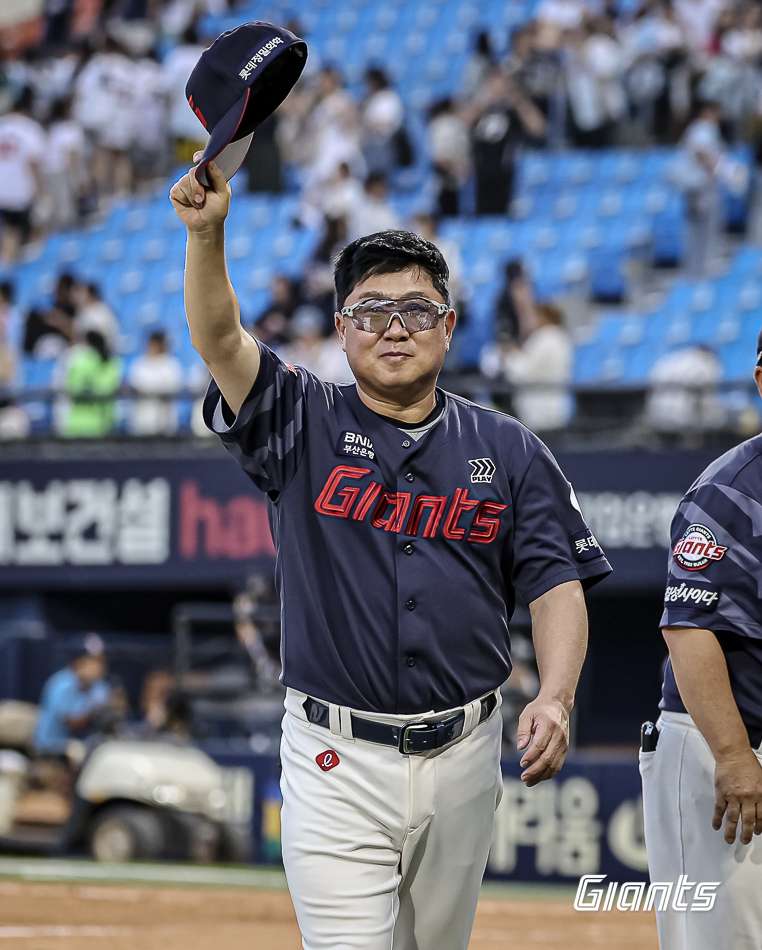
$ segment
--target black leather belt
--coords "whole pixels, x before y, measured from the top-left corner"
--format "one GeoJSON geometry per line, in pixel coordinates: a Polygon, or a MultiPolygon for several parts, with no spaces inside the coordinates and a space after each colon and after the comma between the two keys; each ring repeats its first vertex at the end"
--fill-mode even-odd
{"type": "MultiPolygon", "coordinates": [[[[465,721],[465,711],[440,721],[413,722],[397,725],[382,723],[351,714],[353,736],[359,739],[398,748],[402,754],[417,754],[441,748],[458,738],[462,735],[465,721]]],[[[329,706],[309,697],[302,703],[309,722],[329,729],[329,706]]],[[[478,723],[484,722],[491,714],[497,705],[497,694],[493,692],[481,700],[481,708],[478,723]]]]}

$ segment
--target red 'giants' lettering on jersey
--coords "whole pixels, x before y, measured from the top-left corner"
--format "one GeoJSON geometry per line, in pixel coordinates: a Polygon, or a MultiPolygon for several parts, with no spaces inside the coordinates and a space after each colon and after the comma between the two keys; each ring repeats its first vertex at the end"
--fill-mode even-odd
{"type": "Polygon", "coordinates": [[[379,482],[372,482],[365,488],[355,483],[370,473],[371,469],[340,465],[331,472],[315,503],[315,510],[320,514],[363,521],[371,511],[370,522],[376,529],[415,536],[423,525],[422,537],[430,539],[436,536],[442,523],[441,535],[447,539],[487,544],[495,540],[500,529],[500,515],[508,506],[501,503],[470,498],[468,488],[457,488],[452,496],[413,495],[406,492],[388,493],[379,482]]]}

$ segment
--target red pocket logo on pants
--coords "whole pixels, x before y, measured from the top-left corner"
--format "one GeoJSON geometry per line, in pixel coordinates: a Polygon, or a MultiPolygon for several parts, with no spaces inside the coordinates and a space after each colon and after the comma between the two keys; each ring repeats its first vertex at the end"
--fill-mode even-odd
{"type": "Polygon", "coordinates": [[[328,750],[323,752],[322,752],[316,757],[316,761],[321,770],[325,771],[329,771],[340,763],[340,760],[336,752],[332,750],[328,750]]]}

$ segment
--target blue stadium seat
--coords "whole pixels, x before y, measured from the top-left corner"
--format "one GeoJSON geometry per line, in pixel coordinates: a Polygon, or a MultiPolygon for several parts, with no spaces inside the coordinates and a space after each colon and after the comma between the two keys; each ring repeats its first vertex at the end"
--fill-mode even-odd
{"type": "Polygon", "coordinates": [[[670,195],[663,210],[653,216],[653,260],[656,265],[667,266],[673,266],[680,263],[684,259],[685,251],[685,216],[682,197],[678,195],[670,195]]]}
{"type": "Polygon", "coordinates": [[[756,340],[759,333],[762,328],[762,307],[741,315],[741,325],[739,331],[739,340],[752,342],[756,340]]]}
{"type": "Polygon", "coordinates": [[[590,290],[592,298],[599,301],[622,301],[626,294],[626,276],[625,269],[627,254],[623,247],[606,243],[590,249],[588,257],[589,262],[590,290]]]}
{"type": "Polygon", "coordinates": [[[751,379],[755,363],[754,350],[743,343],[729,343],[719,347],[719,354],[723,369],[724,379],[730,381],[743,381],[751,379]]]}
{"type": "Polygon", "coordinates": [[[578,346],[575,351],[575,359],[573,371],[573,380],[575,384],[581,386],[606,384],[620,375],[622,366],[621,354],[616,346],[592,342],[578,346]]]}
{"type": "Polygon", "coordinates": [[[19,402],[24,408],[29,418],[31,431],[36,434],[49,432],[51,428],[53,415],[53,405],[51,400],[33,399],[24,398],[24,392],[49,389],[53,387],[55,376],[56,360],[37,360],[25,357],[21,362],[19,369],[19,402]]]}
{"type": "Polygon", "coordinates": [[[664,351],[664,347],[658,344],[643,343],[633,347],[626,352],[621,379],[624,384],[634,386],[642,386],[647,384],[649,376],[657,359],[664,351]]]}
{"type": "Polygon", "coordinates": [[[715,285],[709,282],[692,282],[684,280],[679,280],[673,285],[662,305],[662,309],[668,309],[673,312],[696,313],[709,310],[714,303],[716,291],[715,285]]]}
{"type": "Polygon", "coordinates": [[[753,278],[762,276],[762,250],[755,248],[747,248],[740,249],[731,265],[730,271],[728,276],[735,276],[739,278],[753,278]]]}
{"type": "Polygon", "coordinates": [[[690,341],[697,344],[710,345],[714,344],[721,324],[716,312],[713,310],[708,312],[704,312],[693,316],[690,322],[690,341]]]}

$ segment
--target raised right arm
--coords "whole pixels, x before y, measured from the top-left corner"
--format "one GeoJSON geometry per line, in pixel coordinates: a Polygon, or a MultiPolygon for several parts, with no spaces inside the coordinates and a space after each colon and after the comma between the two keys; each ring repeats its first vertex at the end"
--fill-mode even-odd
{"type": "Polygon", "coordinates": [[[176,212],[187,228],[187,242],[185,276],[185,306],[192,344],[207,365],[230,409],[237,414],[256,380],[260,363],[259,348],[254,339],[241,326],[239,304],[227,272],[224,247],[225,241],[224,222],[228,213],[231,193],[228,183],[214,162],[208,166],[209,188],[197,182],[193,169],[172,187],[170,199],[176,212]]]}

